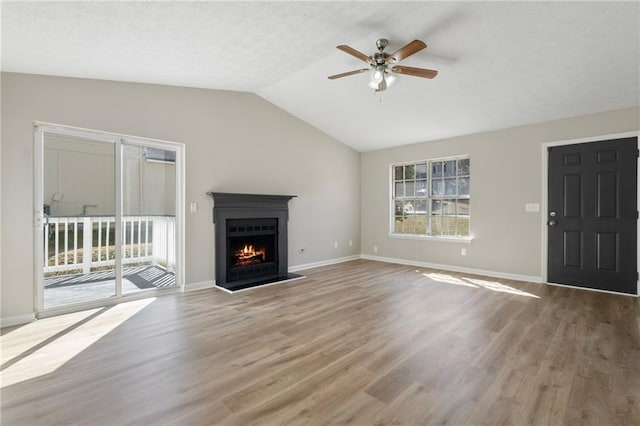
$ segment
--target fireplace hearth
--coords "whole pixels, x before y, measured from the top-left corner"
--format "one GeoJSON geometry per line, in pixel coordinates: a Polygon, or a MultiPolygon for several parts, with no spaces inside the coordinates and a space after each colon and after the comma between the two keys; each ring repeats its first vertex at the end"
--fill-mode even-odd
{"type": "Polygon", "coordinates": [[[214,201],[213,216],[215,227],[215,265],[216,285],[232,291],[300,277],[299,275],[288,273],[288,243],[287,239],[288,201],[295,196],[226,193],[208,192],[214,201]]]}

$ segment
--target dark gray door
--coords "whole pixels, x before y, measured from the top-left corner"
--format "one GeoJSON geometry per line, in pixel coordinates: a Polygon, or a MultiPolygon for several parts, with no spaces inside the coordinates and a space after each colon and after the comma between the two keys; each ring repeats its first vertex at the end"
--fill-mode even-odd
{"type": "Polygon", "coordinates": [[[549,148],[548,177],[548,282],[565,284],[626,293],[637,294],[637,284],[637,137],[562,146],[549,148]]]}

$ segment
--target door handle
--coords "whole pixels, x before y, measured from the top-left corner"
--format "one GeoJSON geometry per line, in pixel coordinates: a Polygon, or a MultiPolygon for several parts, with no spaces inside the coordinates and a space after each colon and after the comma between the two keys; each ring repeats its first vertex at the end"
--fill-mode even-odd
{"type": "Polygon", "coordinates": [[[44,228],[49,222],[49,216],[45,213],[41,212],[37,212],[35,218],[36,226],[40,228],[44,228]]]}
{"type": "Polygon", "coordinates": [[[553,226],[557,225],[557,221],[553,220],[551,220],[547,222],[548,226],[553,226]]]}

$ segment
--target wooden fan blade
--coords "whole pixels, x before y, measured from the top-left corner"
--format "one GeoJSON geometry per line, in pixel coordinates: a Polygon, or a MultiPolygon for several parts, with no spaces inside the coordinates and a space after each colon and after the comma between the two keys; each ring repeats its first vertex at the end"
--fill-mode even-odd
{"type": "Polygon", "coordinates": [[[431,79],[435,77],[438,73],[438,71],[434,70],[419,68],[410,67],[404,66],[393,66],[390,71],[400,74],[415,76],[425,78],[431,79]]]}
{"type": "Polygon", "coordinates": [[[370,58],[366,55],[346,45],[340,45],[336,47],[342,51],[355,57],[358,59],[368,63],[370,62],[370,58]]]}
{"type": "Polygon", "coordinates": [[[332,79],[336,79],[348,76],[365,72],[369,71],[369,69],[359,69],[361,70],[356,70],[343,73],[330,76],[328,78],[334,80],[332,79]]]}
{"type": "Polygon", "coordinates": [[[393,58],[398,62],[410,56],[427,47],[425,43],[421,41],[416,39],[398,50],[392,54],[387,58],[387,62],[393,58]]]}

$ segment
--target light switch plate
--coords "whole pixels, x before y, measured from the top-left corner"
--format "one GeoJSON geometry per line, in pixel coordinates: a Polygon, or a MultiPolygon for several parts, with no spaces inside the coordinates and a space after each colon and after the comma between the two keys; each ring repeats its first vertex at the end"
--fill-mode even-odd
{"type": "Polygon", "coordinates": [[[539,212],[540,210],[540,205],[537,203],[526,203],[525,206],[525,211],[528,212],[539,212]]]}
{"type": "Polygon", "coordinates": [[[190,205],[190,212],[192,213],[196,213],[198,208],[197,203],[195,202],[191,202],[190,205]]]}

